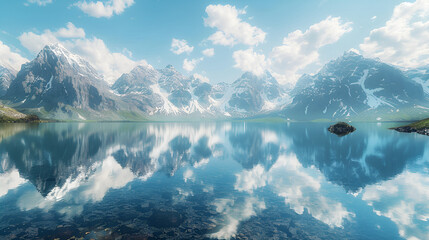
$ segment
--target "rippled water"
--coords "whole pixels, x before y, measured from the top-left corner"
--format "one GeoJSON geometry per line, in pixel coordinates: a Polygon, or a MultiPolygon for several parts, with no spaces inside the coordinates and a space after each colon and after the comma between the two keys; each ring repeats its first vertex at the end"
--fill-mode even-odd
{"type": "Polygon", "coordinates": [[[70,238],[101,239],[152,239],[163,238],[186,239],[198,238],[303,239],[429,239],[429,138],[421,135],[399,133],[386,129],[396,124],[355,124],[357,131],[342,138],[327,132],[325,123],[266,123],[223,122],[219,123],[54,123],[34,125],[0,125],[0,152],[1,156],[0,179],[0,239],[70,238]]]}

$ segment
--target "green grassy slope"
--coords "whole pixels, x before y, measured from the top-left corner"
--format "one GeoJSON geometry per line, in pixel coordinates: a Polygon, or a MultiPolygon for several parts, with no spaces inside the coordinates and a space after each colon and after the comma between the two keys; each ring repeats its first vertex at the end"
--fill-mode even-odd
{"type": "Polygon", "coordinates": [[[20,112],[12,108],[2,105],[0,107],[0,123],[10,123],[23,122],[21,123],[30,122],[38,122],[41,120],[35,115],[27,115],[20,112]]]}
{"type": "Polygon", "coordinates": [[[412,123],[408,125],[405,125],[413,128],[414,128],[418,130],[426,128],[429,128],[429,118],[422,120],[412,123]]]}

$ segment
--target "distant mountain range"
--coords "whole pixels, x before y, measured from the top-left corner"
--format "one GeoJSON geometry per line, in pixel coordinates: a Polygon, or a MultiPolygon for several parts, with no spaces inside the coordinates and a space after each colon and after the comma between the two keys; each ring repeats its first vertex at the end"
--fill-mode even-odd
{"type": "Polygon", "coordinates": [[[91,65],[79,56],[72,53],[59,44],[45,46],[33,61],[23,65],[18,74],[6,67],[0,67],[0,93],[5,104],[27,113],[34,113],[43,118],[66,120],[141,120],[145,119],[162,120],[195,119],[203,118],[219,119],[259,117],[280,117],[292,120],[335,120],[339,119],[384,120],[397,120],[418,118],[429,114],[429,68],[425,68],[403,71],[398,68],[373,59],[368,59],[353,52],[347,52],[339,58],[326,64],[319,73],[312,75],[303,75],[292,89],[282,85],[267,71],[259,76],[246,72],[238,79],[232,83],[221,83],[213,85],[196,77],[183,75],[170,65],[162,69],[155,69],[149,65],[135,67],[131,72],[124,74],[110,87],[91,65]]]}

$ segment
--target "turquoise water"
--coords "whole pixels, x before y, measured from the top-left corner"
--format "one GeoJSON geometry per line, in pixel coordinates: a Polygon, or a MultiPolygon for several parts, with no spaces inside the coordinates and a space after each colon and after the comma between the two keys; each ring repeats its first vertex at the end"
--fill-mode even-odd
{"type": "Polygon", "coordinates": [[[398,124],[354,124],[358,131],[344,137],[338,137],[328,132],[326,123],[271,123],[220,122],[216,123],[51,123],[35,125],[14,124],[0,126],[0,239],[68,239],[72,238],[97,239],[202,239],[210,238],[233,239],[429,239],[429,137],[420,135],[400,133],[387,129],[398,124]]]}

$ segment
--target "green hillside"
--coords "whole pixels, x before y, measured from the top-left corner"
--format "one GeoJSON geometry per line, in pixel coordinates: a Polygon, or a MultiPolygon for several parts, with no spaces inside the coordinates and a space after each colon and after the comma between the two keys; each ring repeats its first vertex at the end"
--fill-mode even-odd
{"type": "Polygon", "coordinates": [[[38,116],[36,115],[27,115],[20,112],[12,108],[3,105],[1,106],[0,107],[0,123],[16,123],[20,122],[24,123],[29,122],[39,122],[40,120],[38,116]]]}

